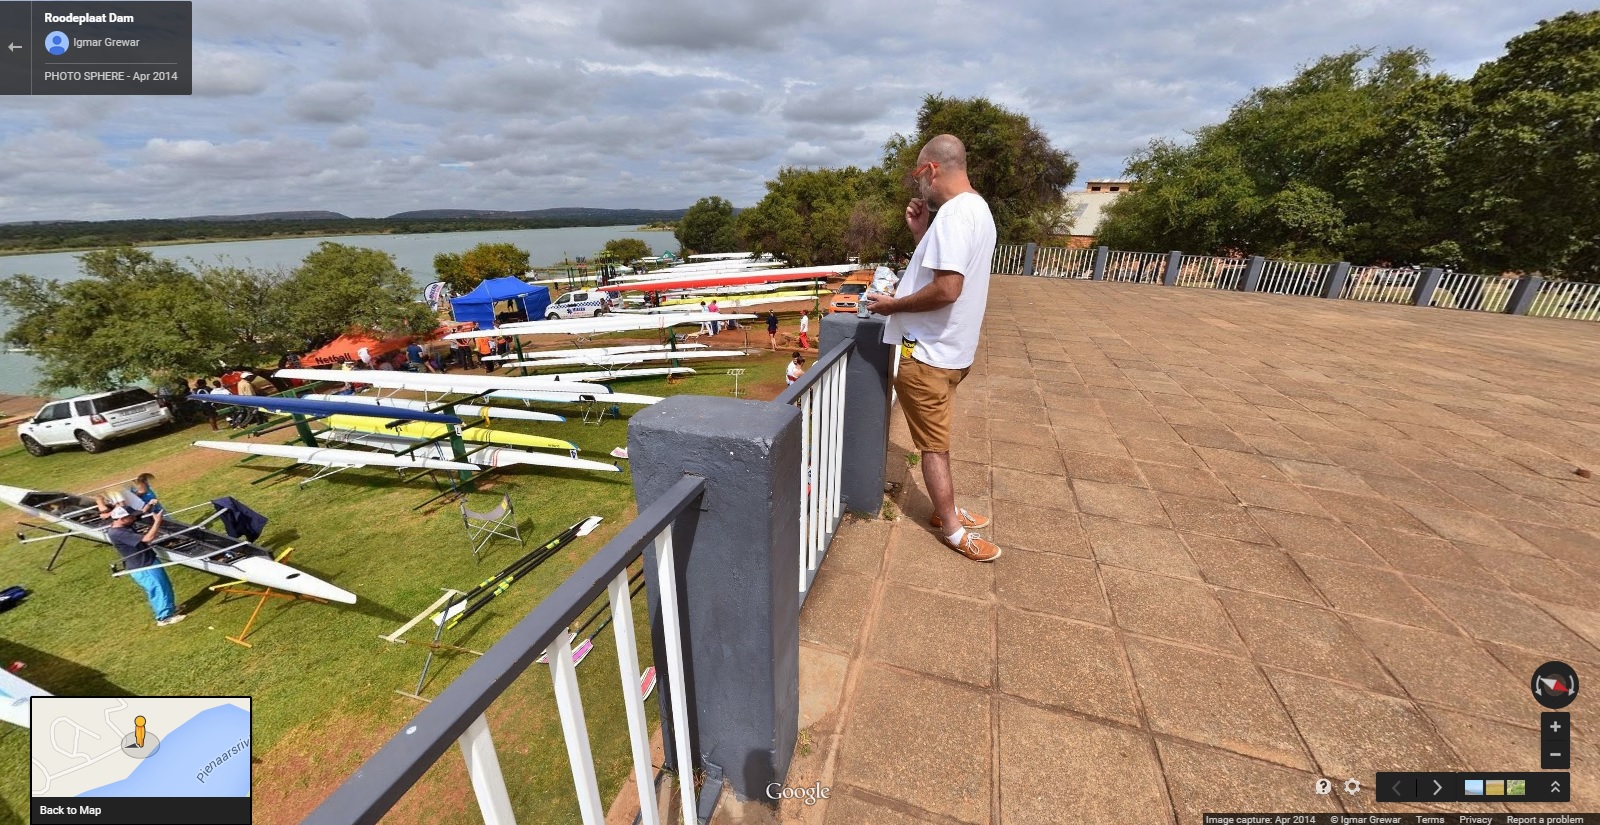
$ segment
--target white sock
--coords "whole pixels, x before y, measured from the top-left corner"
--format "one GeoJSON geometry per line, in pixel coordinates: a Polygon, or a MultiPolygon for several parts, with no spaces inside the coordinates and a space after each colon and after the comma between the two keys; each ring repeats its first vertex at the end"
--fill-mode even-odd
{"type": "Polygon", "coordinates": [[[964,539],[967,531],[964,527],[960,527],[954,534],[950,534],[947,539],[951,544],[959,546],[964,539]]]}

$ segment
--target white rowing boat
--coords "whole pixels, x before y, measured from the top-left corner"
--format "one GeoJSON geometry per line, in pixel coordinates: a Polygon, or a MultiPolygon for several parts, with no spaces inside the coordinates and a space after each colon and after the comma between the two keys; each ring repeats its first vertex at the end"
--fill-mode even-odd
{"type": "MultiPolygon", "coordinates": [[[[620,468],[613,464],[567,456],[492,446],[472,450],[466,457],[466,461],[481,467],[504,467],[523,465],[604,472],[619,472],[620,468]]],[[[338,429],[317,433],[317,439],[338,443],[362,446],[394,453],[413,451],[407,454],[445,460],[454,460],[449,444],[434,442],[418,447],[422,439],[338,429]]]]}
{"type": "Polygon", "coordinates": [[[298,368],[279,370],[275,375],[280,377],[329,382],[363,384],[377,387],[429,392],[476,395],[493,390],[521,390],[603,394],[608,393],[609,389],[600,384],[551,386],[554,382],[547,378],[479,375],[414,373],[384,370],[331,370],[298,368]]]}
{"type": "Polygon", "coordinates": [[[397,468],[476,472],[479,468],[473,464],[452,460],[409,455],[401,456],[385,455],[361,451],[282,444],[270,444],[212,441],[194,441],[194,446],[230,452],[294,459],[296,462],[324,467],[345,469],[378,466],[397,468]]]}
{"type": "MultiPolygon", "coordinates": [[[[447,402],[397,398],[390,396],[341,395],[317,394],[313,393],[303,397],[309,400],[341,401],[410,410],[437,410],[447,402]]],[[[456,415],[548,422],[564,422],[567,418],[555,414],[509,407],[484,406],[468,404],[458,404],[453,407],[456,415]]],[[[576,378],[572,381],[586,380],[576,378]]]]}
{"type": "Polygon", "coordinates": [[[503,365],[508,368],[524,367],[537,368],[572,366],[612,367],[655,361],[703,359],[735,357],[741,357],[746,354],[742,351],[711,350],[707,349],[685,352],[663,352],[639,353],[594,357],[573,357],[509,362],[503,365]]]}

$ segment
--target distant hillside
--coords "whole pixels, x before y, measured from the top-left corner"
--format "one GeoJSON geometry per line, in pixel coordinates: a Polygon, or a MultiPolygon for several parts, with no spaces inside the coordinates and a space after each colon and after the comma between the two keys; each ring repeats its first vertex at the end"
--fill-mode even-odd
{"type": "Polygon", "coordinates": [[[230,215],[211,215],[170,219],[176,221],[239,222],[264,221],[302,221],[325,220],[351,220],[348,216],[336,212],[321,210],[309,210],[305,211],[287,211],[230,215]]]}
{"type": "Polygon", "coordinates": [[[613,209],[574,207],[563,207],[537,210],[519,211],[457,209],[417,210],[388,215],[387,220],[485,219],[512,219],[578,221],[595,221],[590,225],[615,225],[652,222],[662,220],[672,221],[681,218],[686,210],[659,210],[613,209]]]}
{"type": "Polygon", "coordinates": [[[94,249],[112,246],[215,241],[280,237],[308,237],[371,234],[411,234],[462,231],[490,231],[588,226],[636,226],[680,219],[686,210],[641,210],[569,207],[526,211],[470,210],[422,210],[401,213],[384,218],[351,218],[337,213],[316,210],[275,212],[244,215],[110,221],[61,221],[0,224],[0,254],[94,249]]]}

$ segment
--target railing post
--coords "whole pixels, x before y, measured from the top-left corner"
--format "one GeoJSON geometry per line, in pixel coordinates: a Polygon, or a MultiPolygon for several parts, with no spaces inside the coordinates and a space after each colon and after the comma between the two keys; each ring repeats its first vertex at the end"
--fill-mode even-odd
{"type": "Polygon", "coordinates": [[[1526,315],[1531,309],[1534,302],[1538,295],[1543,283],[1543,278],[1532,274],[1523,276],[1513,287],[1511,296],[1504,310],[1504,314],[1519,315],[1526,315]]]}
{"type": "MultiPolygon", "coordinates": [[[[679,395],[634,413],[629,426],[629,450],[635,497],[642,509],[688,473],[706,479],[700,511],[687,513],[674,525],[673,540],[691,545],[687,565],[677,570],[687,661],[685,667],[692,745],[708,778],[721,772],[738,797],[772,804],[763,788],[786,777],[798,734],[798,677],[800,412],[791,406],[728,398],[679,395]]],[[[652,564],[645,565],[653,641],[663,662],[660,592],[652,564]]],[[[675,734],[662,727],[668,754],[673,753],[675,734]]],[[[708,781],[701,798],[719,793],[721,784],[708,781]]],[[[663,720],[671,705],[663,690],[663,720]]]]}
{"type": "Polygon", "coordinates": [[[1035,274],[1035,264],[1038,247],[1038,244],[1034,242],[1028,242],[1024,250],[1024,257],[1021,274],[1027,276],[1031,276],[1035,274]]]}
{"type": "Polygon", "coordinates": [[[1443,269],[1436,267],[1424,269],[1414,288],[1411,302],[1413,306],[1429,307],[1443,275],[1443,269]]]}
{"type": "Polygon", "coordinates": [[[1176,250],[1169,252],[1164,273],[1162,284],[1165,286],[1176,286],[1181,269],[1183,252],[1176,250]]]}
{"type": "Polygon", "coordinates": [[[1320,297],[1336,299],[1341,298],[1352,268],[1350,263],[1341,261],[1334,265],[1320,297]]]}
{"type": "Polygon", "coordinates": [[[1259,284],[1264,266],[1265,260],[1262,256],[1251,256],[1248,260],[1248,265],[1239,286],[1239,292],[1258,292],[1259,284]]]}
{"type": "Polygon", "coordinates": [[[1092,267],[1092,281],[1104,281],[1105,279],[1109,253],[1109,248],[1106,246],[1098,246],[1095,250],[1092,267]]]}
{"type": "Polygon", "coordinates": [[[893,346],[882,341],[887,320],[878,315],[865,319],[846,313],[829,315],[823,318],[819,352],[825,353],[850,341],[855,341],[855,349],[848,357],[845,379],[845,401],[841,483],[841,498],[845,511],[876,517],[882,508],[889,423],[889,390],[893,365],[893,346]]]}

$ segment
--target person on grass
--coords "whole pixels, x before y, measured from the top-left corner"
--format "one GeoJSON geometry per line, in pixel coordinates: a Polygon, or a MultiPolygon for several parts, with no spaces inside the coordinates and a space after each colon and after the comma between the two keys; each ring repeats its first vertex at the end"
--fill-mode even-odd
{"type": "Polygon", "coordinates": [[[991,562],[1000,557],[1002,549],[974,532],[990,523],[988,518],[956,507],[949,454],[955,391],[974,363],[987,297],[997,230],[988,203],[973,189],[967,174],[966,149],[957,137],[946,134],[933,137],[922,147],[909,183],[918,192],[905,209],[905,220],[916,242],[915,251],[893,297],[869,291],[864,297],[871,312],[888,317],[884,342],[901,346],[901,358],[895,385],[914,445],[921,453],[922,474],[934,509],[929,522],[950,548],[975,561],[991,562]]]}
{"type": "Polygon", "coordinates": [[[101,517],[109,519],[112,525],[106,532],[107,538],[119,553],[130,578],[143,590],[153,612],[158,626],[169,626],[185,619],[186,615],[178,612],[171,583],[150,544],[159,534],[164,514],[158,511],[153,514],[150,527],[142,533],[133,528],[138,516],[123,505],[109,506],[106,500],[97,500],[101,517]]]}

